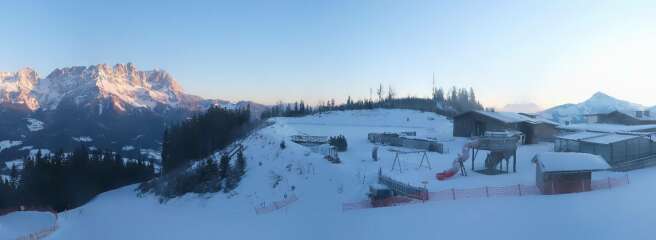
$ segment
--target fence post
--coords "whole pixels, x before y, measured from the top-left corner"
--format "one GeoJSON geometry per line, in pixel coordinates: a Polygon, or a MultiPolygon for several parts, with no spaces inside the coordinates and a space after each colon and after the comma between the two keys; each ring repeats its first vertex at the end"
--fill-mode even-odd
{"type": "Polygon", "coordinates": [[[489,198],[490,197],[489,194],[489,189],[487,185],[485,188],[486,193],[486,197],[489,198]]]}
{"type": "Polygon", "coordinates": [[[519,197],[520,196],[522,196],[521,185],[521,184],[516,185],[518,186],[519,197]]]}
{"type": "Polygon", "coordinates": [[[452,193],[452,196],[453,200],[456,200],[455,189],[453,188],[451,189],[452,193]]]}
{"type": "Polygon", "coordinates": [[[627,174],[625,175],[626,179],[626,183],[629,184],[630,184],[629,175],[627,174]]]}
{"type": "Polygon", "coordinates": [[[607,179],[608,184],[608,188],[611,189],[612,187],[611,180],[609,176],[607,179]]]}

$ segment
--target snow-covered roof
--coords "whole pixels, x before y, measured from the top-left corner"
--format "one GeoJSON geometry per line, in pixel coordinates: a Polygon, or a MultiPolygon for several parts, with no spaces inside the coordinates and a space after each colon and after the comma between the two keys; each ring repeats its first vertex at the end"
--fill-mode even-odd
{"type": "Polygon", "coordinates": [[[632,125],[612,124],[590,123],[586,123],[582,124],[578,124],[562,125],[558,127],[565,130],[582,131],[590,131],[611,133],[626,132],[639,132],[643,131],[656,130],[656,124],[644,125],[632,125]]]}
{"type": "Polygon", "coordinates": [[[543,172],[554,172],[577,171],[593,171],[606,170],[610,168],[607,162],[600,156],[586,153],[564,152],[543,152],[535,155],[533,162],[540,165],[543,172]]]}
{"type": "Polygon", "coordinates": [[[557,137],[561,139],[572,140],[576,140],[576,141],[589,138],[597,137],[602,136],[607,134],[605,133],[591,132],[587,132],[583,131],[585,132],[580,132],[564,135],[557,137]]]}
{"type": "Polygon", "coordinates": [[[613,143],[620,142],[632,139],[639,138],[639,136],[632,135],[614,134],[606,134],[606,135],[590,138],[584,139],[580,141],[584,142],[602,144],[609,144],[613,143]]]}
{"type": "Polygon", "coordinates": [[[623,110],[619,111],[617,111],[624,114],[630,117],[640,120],[656,120],[656,115],[650,111],[646,114],[645,115],[646,111],[640,111],[638,112],[641,112],[641,114],[639,117],[637,114],[638,111],[634,111],[623,110]]]}
{"type": "Polygon", "coordinates": [[[495,112],[476,110],[472,112],[478,113],[505,123],[513,123],[526,122],[535,124],[542,123],[550,124],[555,125],[559,124],[545,118],[539,116],[531,117],[519,113],[509,112],[495,112]]]}
{"type": "Polygon", "coordinates": [[[590,143],[605,144],[609,144],[624,141],[641,137],[640,135],[623,134],[611,133],[587,132],[578,132],[576,133],[560,136],[558,138],[567,140],[571,140],[585,142],[590,143]]]}

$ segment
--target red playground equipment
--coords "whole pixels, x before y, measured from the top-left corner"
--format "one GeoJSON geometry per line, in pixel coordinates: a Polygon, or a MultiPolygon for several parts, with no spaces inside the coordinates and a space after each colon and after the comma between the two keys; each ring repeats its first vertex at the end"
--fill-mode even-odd
{"type": "Polygon", "coordinates": [[[466,170],[464,166],[464,162],[468,160],[470,156],[469,154],[469,150],[478,146],[479,142],[475,140],[464,145],[461,152],[456,159],[454,159],[453,163],[451,168],[444,171],[440,173],[436,174],[437,179],[441,181],[449,178],[453,176],[459,172],[463,175],[466,175],[466,170]]]}

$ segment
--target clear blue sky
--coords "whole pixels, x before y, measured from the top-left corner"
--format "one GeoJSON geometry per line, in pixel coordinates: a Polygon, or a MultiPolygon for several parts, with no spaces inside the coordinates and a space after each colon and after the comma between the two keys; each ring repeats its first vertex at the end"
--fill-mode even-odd
{"type": "Polygon", "coordinates": [[[171,72],[188,92],[206,97],[232,100],[249,99],[266,103],[303,99],[312,104],[333,98],[343,102],[348,95],[358,98],[368,97],[369,91],[380,83],[393,86],[400,95],[429,96],[432,76],[435,71],[439,86],[474,87],[485,105],[500,106],[509,103],[534,102],[543,106],[580,101],[598,91],[647,105],[656,105],[656,1],[336,1],[113,1],[3,1],[0,17],[0,71],[12,71],[29,65],[44,76],[57,67],[103,63],[111,64],[133,62],[141,69],[161,68],[171,72]]]}

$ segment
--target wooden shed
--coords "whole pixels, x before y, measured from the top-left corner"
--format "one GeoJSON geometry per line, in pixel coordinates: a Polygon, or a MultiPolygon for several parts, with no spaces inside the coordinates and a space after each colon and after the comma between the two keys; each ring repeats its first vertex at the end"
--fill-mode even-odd
{"type": "Polygon", "coordinates": [[[462,137],[483,136],[488,131],[516,131],[520,132],[524,135],[525,143],[530,144],[537,143],[541,141],[553,141],[555,136],[559,132],[556,128],[558,124],[535,115],[507,112],[494,112],[477,110],[475,111],[469,111],[458,115],[454,117],[454,124],[453,135],[457,137],[462,137]]]}
{"type": "Polygon", "coordinates": [[[536,185],[543,194],[558,194],[591,191],[592,172],[606,170],[610,168],[604,159],[596,155],[585,153],[544,152],[535,155],[532,161],[536,166],[536,185]]]}

